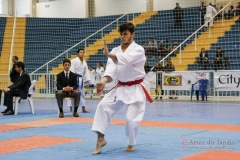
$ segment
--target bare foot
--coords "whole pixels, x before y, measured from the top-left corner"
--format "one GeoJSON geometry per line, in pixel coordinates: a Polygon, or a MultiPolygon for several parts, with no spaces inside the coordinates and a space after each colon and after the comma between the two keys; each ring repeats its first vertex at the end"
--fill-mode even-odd
{"type": "Polygon", "coordinates": [[[125,152],[134,152],[135,148],[134,150],[134,146],[130,146],[130,144],[125,150],[125,152]]]}
{"type": "Polygon", "coordinates": [[[102,153],[101,152],[101,148],[105,146],[107,143],[104,138],[99,138],[101,139],[98,139],[96,147],[96,150],[93,152],[91,153],[94,155],[102,153]]]}

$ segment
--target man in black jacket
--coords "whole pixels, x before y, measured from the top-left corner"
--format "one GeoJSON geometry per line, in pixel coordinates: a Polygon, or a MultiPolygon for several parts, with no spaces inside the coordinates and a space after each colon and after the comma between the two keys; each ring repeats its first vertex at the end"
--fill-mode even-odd
{"type": "Polygon", "coordinates": [[[19,77],[19,73],[15,70],[16,64],[17,60],[18,62],[18,57],[17,56],[13,56],[12,59],[13,64],[12,68],[10,72],[10,78],[12,83],[15,83],[18,79],[19,77]]]}
{"type": "Polygon", "coordinates": [[[205,24],[204,23],[204,17],[206,13],[206,9],[205,2],[201,2],[200,10],[198,11],[200,11],[201,19],[201,25],[205,24]]]}
{"type": "Polygon", "coordinates": [[[176,3],[176,7],[174,8],[173,13],[174,20],[175,28],[182,28],[182,21],[183,15],[183,11],[179,4],[180,3],[176,3]]]}
{"type": "Polygon", "coordinates": [[[73,116],[75,117],[79,117],[77,110],[79,105],[80,97],[80,93],[77,89],[77,75],[70,71],[71,62],[69,59],[65,59],[63,62],[64,71],[63,71],[57,75],[57,90],[56,97],[59,109],[59,118],[63,118],[64,117],[63,108],[63,98],[68,97],[74,98],[74,109],[73,116]]]}
{"type": "Polygon", "coordinates": [[[25,73],[25,66],[23,62],[16,62],[15,65],[15,69],[20,76],[16,82],[12,85],[8,87],[7,88],[2,90],[3,91],[5,96],[4,97],[4,106],[8,107],[7,108],[6,110],[2,112],[5,115],[10,115],[14,114],[13,107],[13,96],[20,96],[21,99],[26,99],[28,95],[28,91],[31,85],[31,82],[30,77],[26,71],[25,73]]]}

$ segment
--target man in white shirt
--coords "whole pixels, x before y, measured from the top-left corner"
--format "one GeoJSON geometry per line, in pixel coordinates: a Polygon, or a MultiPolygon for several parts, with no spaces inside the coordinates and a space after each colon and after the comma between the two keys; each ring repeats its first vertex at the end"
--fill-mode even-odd
{"type": "MultiPolygon", "coordinates": [[[[87,64],[87,62],[83,59],[85,51],[83,50],[85,49],[78,49],[77,53],[77,57],[72,60],[71,59],[71,64],[70,71],[71,71],[76,74],[77,74],[78,78],[78,85],[79,85],[78,89],[80,90],[81,94],[80,102],[80,106],[82,106],[82,111],[83,113],[87,113],[89,112],[85,107],[85,98],[84,83],[85,81],[85,86],[88,87],[89,85],[89,81],[91,80],[87,64]]],[[[67,106],[71,106],[71,102],[69,100],[67,103],[67,106]]]]}
{"type": "Polygon", "coordinates": [[[208,23],[210,24],[206,23],[207,22],[216,14],[217,14],[217,10],[212,6],[212,3],[208,3],[210,4],[206,7],[206,13],[204,19],[205,19],[205,27],[212,27],[213,25],[213,18],[210,22],[208,23]]]}
{"type": "Polygon", "coordinates": [[[104,40],[104,47],[103,52],[108,58],[107,66],[103,77],[101,81],[96,84],[97,91],[97,95],[100,95],[105,87],[106,83],[110,82],[115,78],[118,82],[117,86],[113,87],[111,91],[107,93],[98,105],[95,115],[92,127],[92,131],[98,134],[96,149],[92,154],[101,154],[101,148],[107,144],[104,138],[105,132],[113,114],[124,106],[128,107],[126,115],[126,133],[128,140],[128,147],[124,150],[127,152],[134,152],[134,146],[136,143],[136,137],[138,129],[140,122],[143,118],[145,110],[146,102],[146,98],[151,102],[153,102],[147,91],[145,87],[149,90],[149,86],[148,82],[143,81],[145,75],[144,66],[146,60],[145,53],[143,47],[135,43],[133,39],[135,35],[135,27],[130,21],[119,26],[118,30],[120,34],[121,44],[120,46],[116,47],[110,52],[108,50],[108,46],[104,40]]]}

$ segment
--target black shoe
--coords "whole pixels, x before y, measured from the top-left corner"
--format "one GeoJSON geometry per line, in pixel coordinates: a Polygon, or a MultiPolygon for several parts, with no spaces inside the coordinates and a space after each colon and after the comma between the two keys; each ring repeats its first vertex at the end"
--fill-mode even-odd
{"type": "Polygon", "coordinates": [[[79,116],[78,112],[74,112],[73,115],[75,117],[79,117],[79,116]]]}
{"type": "Polygon", "coordinates": [[[5,113],[2,114],[4,115],[13,115],[14,113],[15,112],[10,110],[5,113]]]}
{"type": "Polygon", "coordinates": [[[0,113],[5,113],[9,111],[6,109],[0,113]]]}
{"type": "Polygon", "coordinates": [[[59,118],[64,118],[64,113],[62,112],[59,113],[59,118]]]}

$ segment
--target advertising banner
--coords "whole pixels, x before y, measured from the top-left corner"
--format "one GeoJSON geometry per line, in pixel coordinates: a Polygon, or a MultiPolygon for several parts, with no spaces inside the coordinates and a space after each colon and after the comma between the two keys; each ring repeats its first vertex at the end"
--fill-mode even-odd
{"type": "Polygon", "coordinates": [[[208,79],[209,81],[209,72],[201,72],[196,71],[192,72],[164,72],[162,78],[162,83],[163,81],[162,87],[163,85],[163,90],[191,90],[191,85],[195,83],[199,81],[197,80],[204,79],[208,79]]]}
{"type": "Polygon", "coordinates": [[[217,71],[216,73],[215,71],[214,78],[214,87],[216,91],[240,91],[240,71],[217,71]]]}

